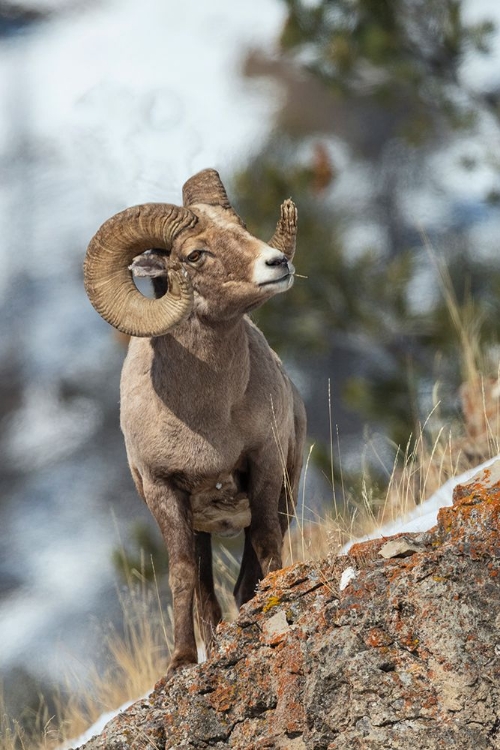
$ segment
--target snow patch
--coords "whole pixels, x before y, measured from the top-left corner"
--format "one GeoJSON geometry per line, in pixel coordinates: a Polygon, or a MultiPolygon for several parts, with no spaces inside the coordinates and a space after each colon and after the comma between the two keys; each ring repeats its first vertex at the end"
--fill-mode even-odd
{"type": "Polygon", "coordinates": [[[349,585],[351,581],[355,579],[358,575],[358,573],[354,567],[347,567],[343,572],[341,576],[339,586],[339,590],[342,591],[349,585]]]}
{"type": "Polygon", "coordinates": [[[376,529],[372,532],[360,538],[351,540],[343,546],[339,554],[346,554],[354,544],[380,538],[389,537],[402,532],[410,532],[415,533],[429,531],[437,522],[437,517],[439,509],[453,504],[453,490],[457,485],[466,483],[477,473],[483,469],[488,467],[500,459],[500,454],[475,467],[448,480],[423,503],[410,513],[390,523],[376,529]]]}
{"type": "Polygon", "coordinates": [[[146,701],[148,697],[147,695],[141,698],[128,701],[118,708],[112,711],[102,714],[93,725],[77,738],[66,742],[58,747],[57,750],[70,750],[73,748],[77,748],[89,741],[95,736],[101,733],[105,727],[107,723],[138,701],[142,700],[146,701]]]}

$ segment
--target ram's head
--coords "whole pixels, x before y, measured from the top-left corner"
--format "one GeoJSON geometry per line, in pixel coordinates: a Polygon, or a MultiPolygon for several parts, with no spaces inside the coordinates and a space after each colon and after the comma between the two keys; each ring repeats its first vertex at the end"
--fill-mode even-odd
{"type": "Polygon", "coordinates": [[[226,320],[254,308],[276,293],[287,290],[293,283],[294,268],[291,262],[294,254],[297,222],[296,208],[291,200],[284,201],[275,233],[267,244],[252,236],[230,205],[225,189],[216,171],[208,168],[189,179],[183,187],[183,207],[166,204],[146,204],[129,208],[106,221],[90,242],[84,266],[85,288],[92,304],[105,320],[118,329],[133,336],[158,336],[166,333],[194,312],[211,320],[226,320]],[[150,276],[165,294],[155,299],[149,299],[139,292],[133,280],[133,276],[150,276]]]}

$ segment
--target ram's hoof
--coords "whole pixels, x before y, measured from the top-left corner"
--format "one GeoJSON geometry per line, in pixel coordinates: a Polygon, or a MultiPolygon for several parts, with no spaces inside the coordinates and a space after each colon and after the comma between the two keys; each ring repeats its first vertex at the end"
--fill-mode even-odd
{"type": "Polygon", "coordinates": [[[166,681],[170,680],[178,670],[188,667],[194,667],[198,662],[197,653],[193,654],[190,650],[188,653],[184,652],[176,654],[174,651],[166,673],[165,678],[166,681]]]}

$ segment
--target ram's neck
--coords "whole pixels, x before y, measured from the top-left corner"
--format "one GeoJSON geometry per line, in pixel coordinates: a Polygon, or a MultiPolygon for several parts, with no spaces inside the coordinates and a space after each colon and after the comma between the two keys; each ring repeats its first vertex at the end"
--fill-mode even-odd
{"type": "Polygon", "coordinates": [[[153,380],[158,384],[165,383],[165,388],[184,393],[183,400],[189,397],[194,402],[201,398],[206,402],[215,399],[219,405],[230,409],[232,404],[241,399],[246,390],[250,374],[247,324],[243,317],[234,322],[215,325],[209,325],[194,317],[175,328],[172,333],[150,340],[154,353],[153,368],[153,380]]]}
{"type": "Polygon", "coordinates": [[[186,353],[208,366],[215,372],[224,372],[235,366],[239,368],[247,356],[248,346],[244,319],[240,317],[236,321],[226,322],[218,324],[209,324],[195,316],[176,327],[171,334],[164,337],[165,348],[170,351],[173,346],[178,350],[180,345],[186,353]]]}

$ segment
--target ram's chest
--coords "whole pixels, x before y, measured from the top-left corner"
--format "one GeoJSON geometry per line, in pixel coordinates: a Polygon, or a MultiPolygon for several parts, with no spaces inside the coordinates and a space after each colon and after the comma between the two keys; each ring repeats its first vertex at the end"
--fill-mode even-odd
{"type": "MultiPolygon", "coordinates": [[[[153,476],[195,478],[195,482],[209,480],[213,486],[219,483],[218,477],[230,476],[236,471],[241,458],[255,441],[249,427],[251,420],[240,405],[245,388],[233,378],[216,377],[200,370],[200,363],[194,362],[177,372],[178,363],[170,361],[159,366],[151,348],[134,339],[124,366],[121,388],[121,422],[130,463],[138,469],[141,474],[153,476]]],[[[198,489],[194,486],[182,488],[187,494],[199,495],[198,489]]]]}
{"type": "Polygon", "coordinates": [[[158,456],[159,462],[168,469],[168,473],[179,474],[187,474],[191,477],[207,477],[216,484],[220,475],[226,475],[232,473],[238,465],[239,458],[244,450],[244,446],[240,436],[234,435],[231,441],[227,435],[222,434],[210,440],[206,439],[200,435],[184,435],[177,443],[169,433],[158,456]]]}
{"type": "Polygon", "coordinates": [[[128,454],[133,463],[145,466],[151,471],[169,475],[173,474],[194,476],[213,477],[233,471],[245,447],[242,435],[227,421],[212,421],[210,430],[194,429],[168,409],[154,410],[150,405],[139,413],[134,410],[133,405],[125,401],[122,405],[122,426],[128,454]]]}
{"type": "Polygon", "coordinates": [[[140,465],[143,471],[156,476],[164,477],[189,498],[194,529],[224,536],[233,536],[249,525],[251,520],[250,504],[247,496],[245,476],[247,468],[241,436],[227,424],[213,432],[210,439],[191,430],[171,416],[167,424],[165,412],[155,423],[155,430],[149,431],[147,441],[138,432],[131,441],[130,435],[126,441],[131,463],[140,465]],[[136,461],[139,454],[142,460],[136,461]]]}

